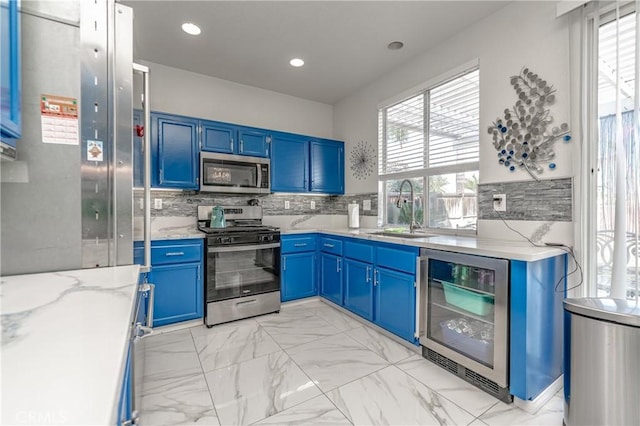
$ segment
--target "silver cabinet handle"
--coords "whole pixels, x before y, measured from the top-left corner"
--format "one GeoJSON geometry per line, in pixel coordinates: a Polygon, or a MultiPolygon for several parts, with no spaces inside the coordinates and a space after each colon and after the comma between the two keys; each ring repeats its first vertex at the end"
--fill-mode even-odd
{"type": "Polygon", "coordinates": [[[233,138],[231,138],[230,141],[230,151],[234,152],[233,151],[233,138]]]}
{"type": "Polygon", "coordinates": [[[242,154],[243,150],[243,139],[241,139],[240,142],[240,150],[239,150],[242,154]]]}
{"type": "Polygon", "coordinates": [[[182,256],[186,253],[182,252],[168,252],[164,255],[167,256],[182,256]]]}
{"type": "Polygon", "coordinates": [[[285,256],[282,258],[283,262],[283,270],[286,270],[286,256],[285,256]]]}
{"type": "Polygon", "coordinates": [[[334,244],[324,243],[324,247],[327,247],[332,248],[336,246],[334,244]]]}
{"type": "Polygon", "coordinates": [[[415,324],[414,337],[419,338],[424,332],[424,330],[421,330],[421,315],[422,311],[421,306],[422,306],[421,295],[421,289],[423,277],[423,273],[422,269],[424,265],[426,270],[426,265],[427,257],[425,256],[416,256],[416,280],[414,284],[416,290],[415,294],[416,298],[415,317],[415,324]]]}
{"type": "Polygon", "coordinates": [[[294,247],[306,247],[307,245],[307,243],[296,243],[295,242],[294,247]]]}
{"type": "Polygon", "coordinates": [[[342,259],[338,258],[336,260],[336,272],[340,272],[341,270],[341,260],[342,259]]]}
{"type": "Polygon", "coordinates": [[[366,281],[364,282],[370,282],[371,280],[370,274],[371,270],[371,268],[372,267],[368,266],[366,268],[366,278],[365,276],[366,281]]]}

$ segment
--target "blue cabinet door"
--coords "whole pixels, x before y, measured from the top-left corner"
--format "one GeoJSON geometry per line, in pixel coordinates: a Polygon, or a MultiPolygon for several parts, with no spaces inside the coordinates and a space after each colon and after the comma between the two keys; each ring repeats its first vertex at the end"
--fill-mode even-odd
{"type": "Polygon", "coordinates": [[[192,319],[201,318],[203,314],[203,283],[200,263],[187,263],[171,265],[153,266],[148,280],[155,285],[154,310],[154,327],[192,319]]]}
{"type": "Polygon", "coordinates": [[[134,110],[133,115],[133,170],[134,174],[133,179],[133,186],[139,188],[143,187],[144,183],[144,178],[143,174],[144,170],[144,150],[143,137],[139,137],[136,130],[137,126],[144,127],[143,131],[148,131],[148,128],[144,124],[143,112],[140,110],[134,110]]]}
{"type": "Polygon", "coordinates": [[[413,275],[378,267],[376,268],[375,301],[375,315],[374,322],[383,328],[409,341],[414,341],[415,317],[416,302],[415,300],[416,294],[413,275]]]}
{"type": "Polygon", "coordinates": [[[133,352],[131,344],[128,344],[125,369],[122,381],[118,405],[118,420],[117,425],[121,425],[132,419],[132,412],[133,402],[132,385],[133,379],[132,372],[132,360],[133,352]]]}
{"type": "Polygon", "coordinates": [[[279,134],[273,134],[271,145],[271,190],[274,192],[307,192],[308,171],[309,153],[308,149],[309,145],[301,136],[288,134],[279,134]]]}
{"type": "Polygon", "coordinates": [[[197,176],[198,172],[198,152],[197,133],[198,123],[196,119],[165,114],[152,113],[152,138],[154,142],[151,147],[157,149],[152,162],[152,168],[155,179],[155,187],[163,188],[194,189],[198,188],[197,176]]]}
{"type": "Polygon", "coordinates": [[[268,149],[270,138],[268,132],[261,129],[239,127],[238,136],[239,141],[237,149],[237,153],[240,155],[254,156],[259,157],[269,157],[269,147],[268,149]]]}
{"type": "MultiPolygon", "coordinates": [[[[17,139],[21,138],[21,68],[20,31],[20,17],[17,0],[0,0],[0,118],[0,133],[1,141],[15,149],[17,139]]],[[[3,147],[0,152],[4,151],[3,147]]]]}
{"type": "Polygon", "coordinates": [[[373,265],[351,259],[344,258],[344,267],[345,271],[344,276],[345,281],[344,304],[346,308],[370,321],[373,321],[373,265]]]}
{"type": "Polygon", "coordinates": [[[202,150],[207,151],[225,153],[234,153],[234,148],[236,140],[236,127],[230,124],[201,120],[202,134],[202,150]]]}
{"type": "Polygon", "coordinates": [[[343,290],[342,267],[342,257],[326,253],[321,253],[320,258],[320,295],[339,305],[343,305],[343,290]]]}
{"type": "Polygon", "coordinates": [[[316,267],[315,269],[316,257],[315,252],[305,252],[301,253],[287,254],[282,256],[281,269],[281,297],[282,301],[292,300],[316,295],[317,293],[315,278],[316,278],[316,267]]]}
{"type": "Polygon", "coordinates": [[[310,169],[311,176],[310,191],[332,194],[344,194],[344,144],[336,141],[310,141],[310,169]]]}

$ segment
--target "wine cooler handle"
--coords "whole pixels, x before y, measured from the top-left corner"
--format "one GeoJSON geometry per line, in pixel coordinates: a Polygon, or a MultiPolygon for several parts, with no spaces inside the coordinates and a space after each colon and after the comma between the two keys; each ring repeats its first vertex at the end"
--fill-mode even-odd
{"type": "Polygon", "coordinates": [[[428,259],[426,256],[418,256],[416,259],[416,280],[414,284],[416,291],[415,323],[414,337],[418,339],[425,334],[425,330],[422,327],[424,323],[422,316],[423,311],[426,315],[426,309],[422,309],[422,306],[426,306],[426,300],[424,305],[422,301],[422,291],[423,287],[425,291],[425,297],[427,292],[426,285],[423,284],[423,280],[427,279],[427,272],[422,270],[424,266],[426,270],[426,263],[428,259]]]}

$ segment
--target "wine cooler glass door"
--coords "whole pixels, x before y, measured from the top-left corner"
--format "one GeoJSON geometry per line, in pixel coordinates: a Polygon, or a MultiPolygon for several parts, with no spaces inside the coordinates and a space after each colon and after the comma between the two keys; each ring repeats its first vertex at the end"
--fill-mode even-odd
{"type": "Polygon", "coordinates": [[[477,256],[463,255],[441,252],[432,252],[428,254],[426,328],[426,341],[430,343],[425,345],[463,365],[499,383],[506,384],[507,349],[506,345],[508,326],[507,316],[508,290],[507,279],[508,261],[477,256]]]}

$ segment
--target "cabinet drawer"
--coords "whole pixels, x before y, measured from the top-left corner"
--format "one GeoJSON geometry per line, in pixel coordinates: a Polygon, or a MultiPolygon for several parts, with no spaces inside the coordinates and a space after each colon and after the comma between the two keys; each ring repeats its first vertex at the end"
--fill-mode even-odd
{"type": "Polygon", "coordinates": [[[383,267],[395,270],[406,272],[414,275],[416,271],[416,264],[417,250],[409,250],[396,248],[392,246],[380,246],[376,248],[376,253],[377,265],[383,267]]]}
{"type": "Polygon", "coordinates": [[[316,249],[316,236],[304,236],[288,237],[281,237],[281,253],[291,253],[313,251],[316,249]]]}
{"type": "Polygon", "coordinates": [[[189,262],[202,262],[202,257],[201,244],[193,244],[178,244],[172,245],[168,244],[151,248],[151,259],[152,265],[156,265],[189,262]]]}
{"type": "Polygon", "coordinates": [[[331,253],[337,255],[342,255],[342,241],[337,239],[322,237],[320,240],[320,249],[322,252],[331,253]]]}
{"type": "Polygon", "coordinates": [[[362,262],[373,263],[374,257],[374,249],[373,245],[366,243],[362,243],[351,241],[345,241],[344,248],[344,256],[350,258],[362,261],[362,262]]]}

